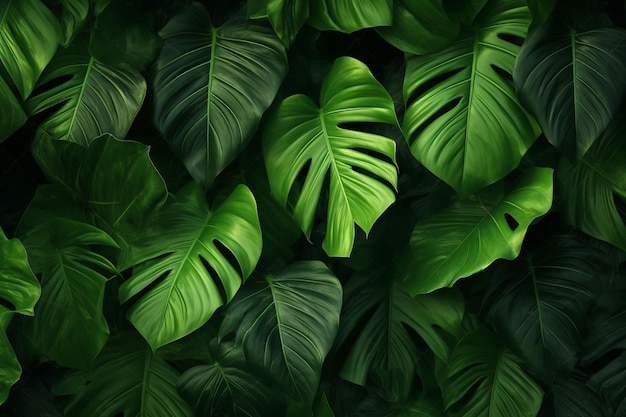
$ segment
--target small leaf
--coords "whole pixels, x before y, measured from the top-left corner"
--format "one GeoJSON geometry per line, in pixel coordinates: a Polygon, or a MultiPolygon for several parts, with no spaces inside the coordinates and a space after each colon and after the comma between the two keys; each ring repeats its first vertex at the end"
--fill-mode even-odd
{"type": "Polygon", "coordinates": [[[333,30],[348,33],[367,28],[381,26],[390,26],[393,21],[393,0],[361,0],[357,1],[347,0],[313,0],[311,3],[310,15],[307,23],[319,30],[333,30]]]}

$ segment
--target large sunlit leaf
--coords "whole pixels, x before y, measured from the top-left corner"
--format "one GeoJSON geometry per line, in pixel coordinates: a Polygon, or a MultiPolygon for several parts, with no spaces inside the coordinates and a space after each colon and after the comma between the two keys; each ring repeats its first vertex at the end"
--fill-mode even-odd
{"type": "Polygon", "coordinates": [[[29,96],[42,71],[55,54],[61,35],[61,29],[55,15],[39,0],[5,0],[0,3],[0,62],[17,88],[23,99],[29,96]]]}
{"type": "Polygon", "coordinates": [[[610,243],[626,251],[626,227],[625,220],[621,215],[619,205],[626,204],[626,111],[621,111],[607,128],[601,138],[597,140],[581,160],[575,165],[563,159],[557,170],[557,179],[562,191],[561,195],[563,199],[561,206],[569,223],[579,228],[587,234],[610,243]]]}
{"type": "Polygon", "coordinates": [[[404,96],[407,107],[403,122],[403,130],[413,155],[428,169],[455,189],[460,195],[467,195],[502,178],[516,167],[527,150],[539,135],[540,129],[518,101],[511,78],[520,43],[524,39],[530,19],[530,13],[524,0],[503,0],[491,2],[480,12],[470,33],[460,36],[452,45],[440,52],[423,56],[412,56],[407,59],[404,86],[404,96]]]}
{"type": "Polygon", "coordinates": [[[341,377],[356,384],[367,386],[368,377],[380,372],[394,376],[389,382],[387,390],[393,393],[408,392],[415,377],[421,373],[421,356],[425,353],[414,340],[421,339],[436,356],[443,360],[448,359],[449,351],[448,340],[458,337],[464,310],[463,298],[456,291],[444,290],[430,294],[411,297],[397,280],[386,270],[373,273],[365,273],[354,275],[345,287],[345,299],[336,346],[343,351],[349,352],[340,371],[341,377]]]}
{"type": "Polygon", "coordinates": [[[71,141],[86,147],[97,136],[108,133],[120,138],[124,138],[141,106],[146,92],[146,82],[139,72],[131,68],[115,68],[101,63],[91,56],[86,48],[77,42],[67,48],[60,50],[42,75],[37,85],[43,87],[41,91],[29,98],[25,105],[29,117],[43,112],[54,111],[39,125],[36,136],[43,139],[53,139],[71,141]],[[50,82],[54,86],[46,88],[50,82]]]}
{"type": "Polygon", "coordinates": [[[175,153],[182,159],[193,178],[207,188],[219,173],[236,157],[251,138],[263,113],[272,102],[287,70],[286,53],[283,44],[270,27],[259,21],[246,21],[243,13],[239,13],[221,26],[213,26],[207,10],[200,3],[193,3],[171,19],[159,33],[163,41],[160,53],[157,57],[154,82],[154,121],[175,153]]]}
{"type": "Polygon", "coordinates": [[[21,374],[21,367],[13,351],[5,332],[13,316],[17,313],[28,316],[32,316],[34,312],[34,307],[40,295],[40,286],[30,267],[26,251],[19,239],[7,239],[3,232],[0,228],[0,404],[4,403],[8,395],[10,387],[18,380],[21,374]]]}
{"type": "Polygon", "coordinates": [[[71,372],[54,387],[53,393],[57,395],[69,395],[70,399],[65,408],[65,417],[194,417],[191,407],[179,396],[176,387],[180,372],[167,362],[162,351],[153,353],[150,347],[136,334],[122,333],[110,339],[91,370],[71,372]]]}
{"type": "Polygon", "coordinates": [[[626,91],[626,30],[605,26],[606,21],[589,29],[579,30],[569,27],[557,19],[553,19],[532,34],[524,44],[519,56],[514,75],[515,84],[521,101],[535,116],[548,140],[573,162],[583,156],[615,115],[626,91]]]}
{"type": "Polygon", "coordinates": [[[395,200],[394,190],[397,185],[397,172],[395,164],[395,141],[384,136],[352,129],[351,123],[377,123],[396,124],[393,100],[364,64],[354,58],[343,57],[336,60],[323,83],[318,106],[311,98],[300,94],[291,96],[281,102],[277,110],[268,121],[263,134],[264,156],[271,188],[274,195],[281,204],[286,205],[294,188],[299,190],[293,211],[294,217],[306,235],[310,236],[325,180],[329,176],[326,236],[322,246],[328,255],[347,257],[351,253],[355,232],[354,222],[367,233],[378,218],[395,200]],[[302,174],[306,175],[302,185],[297,179],[302,174]]]}
{"type": "Polygon", "coordinates": [[[485,330],[480,329],[465,336],[459,341],[448,362],[446,378],[441,387],[445,405],[451,416],[474,417],[502,416],[513,417],[535,417],[542,403],[543,390],[521,367],[519,358],[504,348],[494,336],[485,330]]]}
{"type": "Polygon", "coordinates": [[[274,274],[268,274],[247,284],[230,304],[220,330],[221,337],[235,331],[235,342],[242,345],[248,360],[261,367],[278,381],[296,400],[311,404],[318,387],[323,362],[334,341],[338,326],[342,300],[342,290],[340,282],[324,264],[318,261],[293,263],[274,274]]]}
{"type": "Polygon", "coordinates": [[[484,190],[470,198],[457,201],[453,206],[429,218],[419,221],[414,228],[406,253],[398,267],[400,275],[412,294],[426,293],[444,287],[452,286],[457,280],[471,275],[484,269],[497,259],[515,259],[519,254],[526,231],[532,221],[548,212],[552,204],[552,180],[553,170],[549,168],[532,168],[520,178],[515,188],[504,195],[494,187],[484,190]]]}
{"type": "Polygon", "coordinates": [[[131,264],[146,261],[134,269],[133,275],[119,287],[119,298],[122,303],[132,300],[127,316],[154,349],[187,335],[206,323],[216,309],[231,300],[245,279],[251,274],[260,256],[262,243],[261,233],[254,196],[246,186],[240,184],[216,210],[210,210],[200,189],[193,183],[182,189],[172,203],[162,209],[156,217],[151,228],[143,234],[143,246],[135,249],[131,264]]]}
{"type": "Polygon", "coordinates": [[[367,28],[382,26],[390,26],[393,22],[393,0],[361,0],[357,1],[347,0],[312,0],[310,4],[310,15],[307,22],[318,30],[333,30],[348,33],[367,28]]]}
{"type": "Polygon", "coordinates": [[[26,121],[27,117],[19,102],[3,78],[0,75],[0,142],[2,142],[23,125],[26,121]]]}

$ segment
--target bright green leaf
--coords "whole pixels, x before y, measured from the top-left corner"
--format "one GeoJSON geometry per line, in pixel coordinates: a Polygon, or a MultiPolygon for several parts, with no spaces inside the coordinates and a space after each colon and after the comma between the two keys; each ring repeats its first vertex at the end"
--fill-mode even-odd
{"type": "Polygon", "coordinates": [[[126,135],[143,102],[146,91],[146,82],[138,72],[129,68],[114,68],[98,62],[91,56],[86,48],[78,44],[74,44],[69,47],[61,50],[46,69],[37,86],[45,86],[49,83],[61,83],[53,87],[44,89],[26,102],[27,113],[32,116],[42,112],[53,111],[39,126],[36,136],[40,138],[71,141],[86,146],[96,137],[106,133],[122,138],[126,135]]]}
{"type": "Polygon", "coordinates": [[[521,368],[519,359],[503,347],[493,335],[481,329],[467,335],[460,340],[449,360],[446,379],[443,383],[442,388],[446,409],[455,408],[451,416],[474,417],[500,416],[515,417],[533,417],[537,415],[543,399],[543,389],[521,368]]]}
{"type": "Polygon", "coordinates": [[[0,142],[2,142],[23,125],[26,121],[27,117],[19,102],[3,78],[0,75],[0,142]]]}
{"type": "Polygon", "coordinates": [[[319,30],[333,30],[348,33],[367,28],[381,26],[390,26],[393,21],[393,0],[361,0],[357,1],[349,0],[311,0],[310,7],[310,14],[308,23],[319,30]]]}
{"type": "Polygon", "coordinates": [[[24,100],[29,96],[43,70],[55,54],[61,36],[59,23],[53,13],[39,0],[5,0],[0,3],[0,62],[4,67],[24,100]]]}
{"type": "Polygon", "coordinates": [[[340,282],[324,264],[317,260],[292,264],[274,274],[269,274],[246,285],[230,304],[220,330],[220,338],[235,331],[237,344],[241,344],[249,361],[261,367],[278,381],[285,391],[289,392],[295,400],[311,404],[317,391],[323,361],[333,343],[338,326],[342,299],[342,290],[340,282]]]}
{"type": "Polygon", "coordinates": [[[518,101],[511,78],[516,58],[520,48],[517,43],[525,38],[531,15],[524,0],[503,0],[488,4],[477,19],[471,33],[458,39],[450,46],[439,53],[422,56],[412,56],[407,59],[404,86],[404,96],[407,107],[403,122],[403,131],[413,154],[425,167],[454,188],[460,195],[468,195],[500,179],[517,167],[522,157],[541,131],[518,101]]]}
{"type": "Polygon", "coordinates": [[[287,69],[285,48],[274,32],[260,21],[246,21],[241,13],[219,27],[214,27],[206,9],[200,3],[194,3],[172,18],[160,32],[163,42],[161,51],[156,61],[156,75],[154,79],[154,121],[173,150],[183,161],[192,177],[206,188],[211,185],[216,176],[237,156],[251,138],[262,115],[272,102],[287,69]]]}
{"type": "Polygon", "coordinates": [[[534,32],[524,44],[518,58],[514,74],[515,83],[521,101],[535,116],[548,140],[572,161],[580,160],[615,115],[626,91],[626,30],[601,26],[579,31],[568,27],[558,20],[553,20],[534,32]]]}
{"type": "Polygon", "coordinates": [[[306,175],[293,210],[295,219],[309,238],[325,180],[329,176],[326,237],[323,242],[323,249],[331,256],[348,257],[351,252],[355,235],[354,222],[368,234],[376,219],[395,201],[394,189],[397,185],[397,170],[395,164],[395,142],[391,139],[372,133],[353,130],[349,124],[363,122],[397,124],[392,99],[363,63],[352,58],[343,57],[336,60],[322,86],[319,108],[308,96],[295,95],[283,100],[267,124],[263,134],[264,156],[272,192],[282,205],[286,205],[292,188],[300,188],[295,184],[298,176],[303,170],[306,175]]]}
{"type": "Polygon", "coordinates": [[[532,221],[549,211],[552,203],[552,168],[533,168],[522,177],[516,187],[504,196],[489,189],[477,194],[471,198],[460,200],[452,207],[417,223],[413,231],[405,257],[399,267],[399,272],[411,294],[423,294],[440,288],[452,286],[457,280],[471,275],[484,269],[498,258],[512,260],[518,256],[527,229],[532,221]]]}
{"type": "Polygon", "coordinates": [[[291,45],[296,37],[298,32],[309,16],[309,4],[310,0],[269,0],[267,3],[267,15],[273,28],[286,45],[291,45]]]}
{"type": "Polygon", "coordinates": [[[202,193],[193,183],[179,191],[176,200],[158,213],[151,228],[142,235],[144,247],[136,248],[132,264],[146,260],[135,269],[133,275],[119,287],[119,301],[123,303],[133,299],[127,316],[154,349],[187,335],[206,323],[216,309],[231,300],[243,282],[252,272],[260,256],[262,243],[261,232],[254,197],[246,186],[240,185],[231,194],[216,210],[210,211],[202,193]]]}
{"type": "Polygon", "coordinates": [[[59,21],[61,25],[63,35],[61,43],[63,47],[67,47],[77,35],[87,18],[89,10],[89,0],[59,0],[62,7],[59,17],[59,21]]]}

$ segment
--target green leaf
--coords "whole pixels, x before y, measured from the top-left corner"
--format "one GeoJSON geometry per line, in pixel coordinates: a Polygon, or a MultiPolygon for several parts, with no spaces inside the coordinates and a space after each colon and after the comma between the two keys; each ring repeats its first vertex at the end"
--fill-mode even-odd
{"type": "Polygon", "coordinates": [[[333,30],[348,33],[367,28],[381,26],[388,26],[392,25],[393,19],[393,0],[361,0],[357,1],[347,0],[313,0],[310,4],[310,15],[307,22],[318,30],[333,30]]]}
{"type": "Polygon", "coordinates": [[[562,158],[557,170],[557,179],[561,189],[562,202],[560,206],[564,212],[568,223],[579,228],[587,234],[596,238],[606,241],[626,252],[626,225],[618,207],[618,200],[622,205],[626,200],[626,136],[624,132],[626,128],[626,111],[621,111],[607,128],[601,138],[594,143],[582,160],[575,165],[562,158]]]}
{"type": "Polygon", "coordinates": [[[412,297],[406,291],[388,270],[374,272],[367,272],[353,276],[345,287],[345,299],[336,346],[342,350],[350,349],[348,355],[340,371],[341,378],[366,387],[369,376],[381,371],[394,375],[387,388],[391,392],[407,392],[416,374],[421,374],[421,357],[424,353],[414,339],[421,339],[436,356],[445,361],[449,354],[448,340],[458,337],[464,310],[463,298],[456,291],[448,290],[412,297]]]}
{"type": "Polygon", "coordinates": [[[194,417],[193,412],[190,407],[179,395],[176,390],[176,384],[180,375],[178,371],[166,361],[162,352],[153,353],[148,345],[135,334],[123,333],[111,338],[91,370],[71,372],[53,388],[54,395],[69,395],[71,398],[65,409],[65,417],[157,417],[166,415],[170,417],[194,417]]]}
{"type": "Polygon", "coordinates": [[[472,24],[480,12],[487,3],[487,0],[444,0],[444,7],[449,16],[468,26],[472,24]]]}
{"type": "Polygon", "coordinates": [[[144,246],[136,249],[132,263],[145,262],[135,268],[133,275],[119,287],[120,302],[124,303],[133,298],[127,317],[154,349],[187,335],[206,323],[217,308],[231,301],[244,280],[251,274],[260,256],[262,243],[261,232],[254,197],[246,186],[240,184],[216,210],[210,211],[202,193],[193,183],[179,191],[176,199],[157,214],[152,227],[143,234],[144,246]]]}
{"type": "Polygon", "coordinates": [[[532,221],[548,212],[552,203],[552,168],[531,168],[519,181],[516,187],[505,195],[492,189],[488,189],[470,198],[457,201],[452,207],[417,223],[413,231],[408,248],[402,261],[398,266],[400,275],[412,294],[422,294],[441,288],[451,286],[458,280],[471,275],[484,269],[498,258],[512,260],[518,256],[527,229],[532,221]]]}
{"type": "Polygon", "coordinates": [[[62,7],[58,17],[61,25],[63,34],[61,42],[62,47],[66,47],[71,44],[83,25],[88,15],[89,9],[89,0],[59,0],[62,7]]]}
{"type": "Polygon", "coordinates": [[[535,30],[548,20],[552,14],[558,0],[527,0],[528,6],[531,11],[532,15],[532,20],[531,24],[529,28],[529,32],[533,32],[535,30]]]}
{"type": "Polygon", "coordinates": [[[519,359],[503,347],[493,335],[485,330],[480,329],[463,337],[458,343],[449,360],[446,378],[442,385],[445,406],[452,416],[474,417],[483,416],[532,417],[537,415],[543,399],[543,391],[535,381],[521,368],[519,359]]]}
{"type": "Polygon", "coordinates": [[[25,124],[27,117],[19,102],[3,78],[0,75],[0,143],[6,139],[18,129],[25,124]]]}
{"type": "Polygon", "coordinates": [[[539,417],[587,417],[608,416],[612,415],[607,409],[608,404],[603,404],[602,398],[587,385],[587,376],[577,373],[567,378],[561,376],[557,376],[551,386],[551,390],[544,400],[539,417]]]}
{"type": "Polygon", "coordinates": [[[38,127],[36,137],[44,139],[54,139],[70,141],[86,146],[96,137],[106,133],[122,138],[126,135],[143,102],[146,91],[146,83],[141,74],[130,68],[115,68],[101,63],[91,56],[85,47],[77,43],[59,51],[45,71],[37,85],[43,89],[24,104],[30,117],[43,112],[53,111],[38,127]],[[45,88],[49,83],[58,84],[50,88],[45,88]]]}
{"type": "Polygon", "coordinates": [[[520,100],[535,116],[548,140],[573,162],[584,155],[615,115],[626,91],[626,30],[599,26],[584,30],[577,30],[566,26],[558,20],[553,20],[534,32],[524,44],[520,52],[514,74],[515,83],[520,100]]]}
{"type": "Polygon", "coordinates": [[[407,107],[403,123],[403,130],[413,155],[428,169],[451,186],[461,195],[468,195],[500,179],[517,167],[522,157],[541,131],[518,101],[511,78],[520,42],[524,39],[530,19],[530,13],[523,0],[504,0],[489,3],[482,11],[470,33],[457,39],[452,45],[439,53],[422,56],[412,56],[407,59],[404,86],[404,96],[407,107]]]}
{"type": "Polygon", "coordinates": [[[26,250],[18,239],[7,239],[3,232],[0,228],[0,404],[4,403],[7,398],[10,388],[19,378],[21,374],[21,368],[6,335],[6,329],[13,316],[17,313],[28,316],[32,316],[34,307],[40,295],[40,286],[29,265],[26,250]]]}
{"type": "Polygon", "coordinates": [[[293,188],[298,189],[300,184],[295,184],[299,175],[303,172],[306,176],[293,210],[294,217],[308,238],[313,226],[314,218],[326,176],[330,177],[328,188],[329,196],[326,233],[322,246],[328,255],[346,257],[350,255],[354,239],[354,222],[368,234],[376,219],[395,201],[394,190],[397,186],[397,170],[395,164],[395,142],[391,139],[375,134],[352,129],[351,123],[377,123],[396,124],[393,102],[386,90],[379,84],[365,65],[353,58],[343,57],[336,60],[322,85],[319,108],[308,96],[295,95],[283,100],[267,123],[263,135],[264,156],[272,192],[282,205],[286,205],[293,188]]]}
{"type": "Polygon", "coordinates": [[[285,47],[272,30],[259,21],[246,21],[241,13],[219,27],[212,26],[210,17],[203,5],[194,3],[172,18],[160,32],[163,42],[161,51],[156,61],[156,74],[154,80],[154,121],[175,153],[182,159],[193,178],[207,189],[215,178],[240,152],[251,138],[262,115],[272,102],[287,70],[285,47]]]}
{"type": "Polygon", "coordinates": [[[37,80],[46,66],[55,54],[61,34],[58,22],[53,13],[39,0],[5,0],[0,3],[0,61],[24,100],[29,96],[37,80]]]}
{"type": "Polygon", "coordinates": [[[405,52],[418,55],[426,54],[440,51],[454,41],[459,34],[460,26],[458,22],[450,18],[444,9],[443,0],[429,0],[425,1],[405,0],[395,0],[393,7],[393,26],[377,28],[377,32],[389,43],[405,52]]]}
{"type": "Polygon", "coordinates": [[[307,261],[290,265],[277,272],[251,282],[245,286],[230,304],[219,332],[221,338],[234,331],[236,335],[236,343],[242,345],[247,359],[263,369],[275,378],[285,391],[290,393],[294,399],[310,405],[317,391],[323,361],[333,343],[338,328],[342,291],[340,282],[324,264],[318,261],[307,261]]]}
{"type": "MultiPolygon", "coordinates": [[[[49,199],[45,202],[35,201],[26,211],[20,225],[20,235],[29,254],[34,273],[42,275],[42,289],[41,300],[35,308],[35,318],[24,328],[27,337],[39,351],[62,366],[77,368],[88,368],[106,343],[109,333],[109,328],[103,313],[103,301],[106,281],[115,274],[115,267],[108,259],[94,250],[95,245],[117,247],[115,241],[103,231],[83,222],[60,217],[49,218],[49,210],[42,210],[42,205],[52,203],[49,199]]],[[[45,193],[38,193],[34,200],[41,200],[45,193]]]]}
{"type": "Polygon", "coordinates": [[[295,39],[298,32],[309,16],[309,4],[310,0],[269,0],[267,3],[267,15],[272,26],[279,37],[287,46],[291,45],[295,39]]]}

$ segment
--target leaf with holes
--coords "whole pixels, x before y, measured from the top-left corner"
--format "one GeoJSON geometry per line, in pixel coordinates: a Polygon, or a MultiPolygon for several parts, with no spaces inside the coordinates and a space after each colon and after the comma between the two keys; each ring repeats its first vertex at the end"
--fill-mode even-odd
{"type": "Polygon", "coordinates": [[[146,82],[140,73],[131,68],[115,68],[96,61],[82,45],[75,43],[67,48],[60,50],[42,75],[36,86],[42,90],[34,93],[26,103],[25,107],[29,116],[53,111],[38,127],[36,137],[43,139],[54,139],[74,142],[86,147],[93,139],[103,134],[108,133],[120,138],[124,138],[141,106],[146,92],[146,82]]]}
{"type": "Polygon", "coordinates": [[[25,123],[27,119],[27,117],[19,102],[3,78],[0,75],[0,142],[5,140],[25,123]]]}
{"type": "Polygon", "coordinates": [[[171,19],[159,33],[163,41],[160,53],[157,57],[154,82],[154,121],[175,153],[182,159],[192,177],[206,188],[211,185],[216,176],[236,157],[250,140],[262,115],[272,102],[287,70],[285,47],[269,26],[264,25],[261,21],[246,21],[243,13],[239,13],[221,26],[213,26],[207,10],[200,3],[193,3],[171,19]]]}
{"type": "Polygon", "coordinates": [[[474,417],[487,416],[530,417],[536,416],[542,403],[543,390],[521,367],[519,358],[504,348],[492,334],[483,329],[479,329],[463,337],[458,343],[447,364],[446,375],[441,387],[445,406],[452,416],[474,417]]]}
{"type": "Polygon", "coordinates": [[[623,75],[626,71],[626,30],[603,26],[609,22],[604,22],[585,30],[575,30],[554,19],[529,36],[520,53],[514,74],[515,83],[521,101],[535,116],[548,140],[573,162],[584,155],[615,115],[626,91],[626,79],[623,75]]]}
{"type": "Polygon", "coordinates": [[[407,108],[403,122],[403,130],[413,155],[428,169],[451,186],[461,195],[468,195],[500,179],[517,167],[522,157],[540,133],[538,126],[518,101],[511,78],[520,42],[524,39],[530,19],[530,13],[524,0],[504,0],[487,4],[475,22],[471,33],[460,37],[450,46],[439,53],[422,56],[412,56],[407,59],[404,86],[404,96],[407,108]]]}
{"type": "Polygon", "coordinates": [[[26,250],[18,239],[7,239],[3,232],[0,228],[0,404],[4,403],[8,396],[10,387],[20,378],[21,368],[6,335],[6,330],[13,316],[17,313],[28,316],[32,316],[34,307],[40,296],[40,286],[29,265],[26,250]]]}
{"type": "Polygon", "coordinates": [[[487,189],[468,199],[460,200],[452,207],[416,224],[404,256],[398,265],[398,272],[407,286],[411,294],[422,294],[441,288],[451,286],[459,279],[469,276],[484,269],[497,259],[501,258],[510,260],[516,258],[519,254],[526,231],[532,221],[548,212],[552,203],[552,168],[531,168],[519,181],[516,187],[505,196],[491,189],[487,189]]]}
{"type": "Polygon", "coordinates": [[[352,130],[349,125],[353,123],[374,123],[397,124],[393,101],[385,89],[379,84],[365,65],[353,58],[343,57],[335,61],[322,86],[319,108],[308,96],[294,95],[282,101],[266,125],[263,135],[263,151],[272,193],[282,205],[286,205],[292,193],[301,186],[296,183],[302,172],[306,175],[293,210],[294,217],[306,235],[310,236],[316,211],[327,176],[331,177],[328,184],[329,196],[326,233],[322,246],[328,255],[346,257],[351,253],[355,235],[354,222],[368,233],[376,220],[395,200],[394,190],[397,186],[397,172],[395,164],[395,142],[391,139],[372,133],[352,130]]]}
{"type": "Polygon", "coordinates": [[[219,333],[221,338],[232,332],[236,333],[236,343],[243,346],[247,360],[259,366],[275,378],[285,391],[290,393],[296,401],[303,401],[310,406],[317,391],[323,362],[334,341],[338,326],[342,300],[342,290],[340,282],[324,264],[317,260],[292,264],[277,272],[251,282],[242,289],[229,306],[219,333]]]}
{"type": "Polygon", "coordinates": [[[243,282],[252,272],[260,256],[262,244],[261,232],[254,197],[246,186],[240,184],[216,210],[210,211],[200,189],[193,183],[182,189],[173,201],[158,213],[151,228],[143,234],[144,247],[138,246],[129,264],[142,263],[135,268],[132,276],[119,287],[119,302],[131,302],[127,316],[154,349],[187,335],[206,323],[216,309],[231,300],[243,282]]]}
{"type": "Polygon", "coordinates": [[[361,0],[357,2],[350,0],[315,0],[311,2],[310,16],[307,23],[319,30],[333,30],[347,33],[351,33],[362,29],[381,26],[390,26],[393,22],[393,0],[361,0]]]}
{"type": "Polygon", "coordinates": [[[386,389],[394,393],[407,392],[410,388],[414,378],[421,373],[422,368],[421,357],[425,350],[415,341],[421,339],[432,353],[442,360],[447,360],[450,348],[447,342],[459,336],[461,322],[464,311],[464,302],[459,292],[446,290],[430,294],[411,297],[389,270],[362,273],[353,276],[345,287],[345,300],[336,345],[339,350],[348,350],[347,357],[340,370],[341,377],[353,383],[367,387],[367,380],[378,372],[388,373],[395,376],[388,381],[386,389]]]}
{"type": "Polygon", "coordinates": [[[157,417],[165,415],[169,417],[194,417],[191,407],[178,394],[176,386],[180,373],[167,362],[163,351],[153,353],[148,345],[136,334],[122,332],[108,342],[92,369],[83,371],[75,371],[65,375],[53,388],[53,394],[60,396],[69,396],[64,415],[68,417],[86,417],[90,416],[107,417],[157,417]]]}

